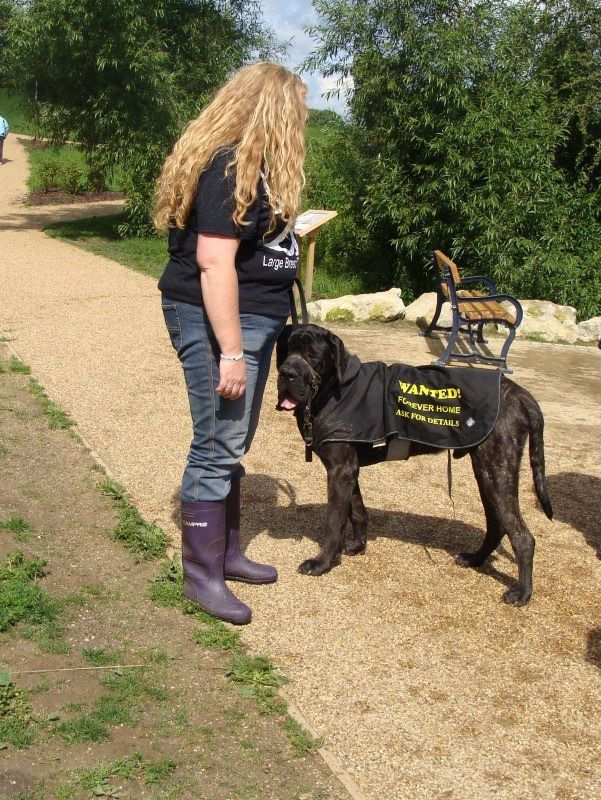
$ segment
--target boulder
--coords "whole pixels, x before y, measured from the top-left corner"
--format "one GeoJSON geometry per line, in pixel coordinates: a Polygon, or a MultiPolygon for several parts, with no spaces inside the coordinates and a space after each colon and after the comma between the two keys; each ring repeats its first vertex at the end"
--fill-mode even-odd
{"type": "Polygon", "coordinates": [[[537,339],[548,342],[573,343],[579,339],[579,330],[576,321],[576,308],[555,304],[549,301],[535,300],[520,300],[525,315],[517,332],[517,337],[537,339]]]}
{"type": "MultiPolygon", "coordinates": [[[[436,292],[429,292],[421,295],[405,309],[405,320],[416,323],[422,330],[426,328],[433,318],[436,305],[436,300],[437,296],[436,292]]],[[[449,303],[444,303],[438,323],[442,326],[451,326],[452,322],[451,308],[449,303]]]]}
{"type": "Polygon", "coordinates": [[[585,342],[598,342],[601,338],[601,316],[596,316],[578,324],[578,339],[585,342]]]}
{"type": "Polygon", "coordinates": [[[310,319],[316,322],[358,321],[374,321],[387,322],[404,317],[405,306],[401,298],[401,290],[397,288],[392,288],[388,291],[371,294],[348,295],[337,298],[319,300],[308,303],[307,307],[310,319]]]}

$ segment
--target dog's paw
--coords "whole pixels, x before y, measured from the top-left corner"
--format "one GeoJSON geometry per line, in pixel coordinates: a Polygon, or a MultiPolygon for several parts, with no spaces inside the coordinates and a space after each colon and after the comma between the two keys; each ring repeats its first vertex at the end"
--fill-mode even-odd
{"type": "Polygon", "coordinates": [[[323,574],[331,569],[331,566],[325,564],[317,559],[308,559],[299,565],[298,570],[299,573],[313,576],[318,576],[323,574]]]}
{"type": "Polygon", "coordinates": [[[347,538],[344,543],[343,550],[344,554],[352,556],[365,553],[366,547],[366,541],[362,539],[347,538]]]}
{"type": "Polygon", "coordinates": [[[503,602],[519,607],[526,605],[529,601],[531,597],[531,591],[527,591],[518,585],[516,585],[505,592],[503,596],[503,602]]]}
{"type": "Polygon", "coordinates": [[[466,552],[460,553],[455,557],[455,563],[460,566],[470,568],[481,566],[482,562],[480,558],[477,555],[477,553],[471,553],[466,552]]]}

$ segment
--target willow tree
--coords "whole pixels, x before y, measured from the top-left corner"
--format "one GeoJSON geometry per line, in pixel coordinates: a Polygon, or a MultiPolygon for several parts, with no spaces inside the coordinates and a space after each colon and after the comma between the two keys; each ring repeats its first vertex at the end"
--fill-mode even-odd
{"type": "Polygon", "coordinates": [[[273,48],[271,32],[261,25],[259,2],[235,0],[33,0],[18,7],[7,26],[7,43],[1,65],[4,84],[35,96],[38,116],[46,133],[58,142],[70,138],[79,142],[97,173],[120,165],[128,196],[128,233],[144,233],[150,228],[148,211],[153,182],[161,163],[183,126],[196,113],[211,91],[233,70],[252,57],[269,55],[273,48]]]}
{"type": "MultiPolygon", "coordinates": [[[[428,252],[436,246],[459,258],[468,270],[492,273],[502,287],[524,297],[539,297],[575,305],[584,316],[601,312],[601,283],[597,255],[601,241],[600,184],[601,8],[597,0],[550,0],[546,4],[523,0],[313,0],[320,20],[312,31],[317,48],[305,66],[346,79],[351,123],[344,135],[355,146],[362,179],[354,184],[354,196],[348,203],[364,241],[386,243],[384,262],[387,283],[399,282],[410,295],[434,286],[424,266],[428,252]]],[[[322,171],[337,160],[327,151],[335,146],[332,139],[323,145],[322,171]]],[[[339,241],[339,259],[346,243],[339,241]]]]}

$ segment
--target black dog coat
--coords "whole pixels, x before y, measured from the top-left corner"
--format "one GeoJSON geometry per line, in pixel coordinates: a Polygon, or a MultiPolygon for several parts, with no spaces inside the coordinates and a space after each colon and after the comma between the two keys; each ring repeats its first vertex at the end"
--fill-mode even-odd
{"type": "Polygon", "coordinates": [[[387,365],[382,362],[361,363],[356,356],[351,356],[341,380],[319,414],[319,423],[315,445],[336,441],[352,442],[358,446],[359,464],[363,466],[388,460],[408,458],[410,441],[441,449],[464,449],[477,445],[489,435],[497,420],[500,400],[500,371],[467,367],[412,366],[400,364],[387,365]]]}

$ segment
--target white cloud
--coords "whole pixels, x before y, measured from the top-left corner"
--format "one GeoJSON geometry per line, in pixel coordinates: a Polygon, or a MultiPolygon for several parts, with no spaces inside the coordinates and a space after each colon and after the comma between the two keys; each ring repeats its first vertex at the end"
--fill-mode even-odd
{"type": "MultiPolygon", "coordinates": [[[[262,5],[263,17],[268,26],[273,29],[280,40],[290,41],[288,52],[282,63],[289,68],[297,70],[302,62],[314,48],[314,42],[302,29],[315,23],[317,18],[311,0],[290,0],[284,4],[281,0],[263,0],[262,5]]],[[[343,97],[326,99],[323,94],[327,91],[335,88],[336,78],[324,78],[317,72],[312,73],[303,73],[302,77],[308,88],[308,105],[313,108],[330,108],[340,113],[345,113],[346,107],[343,97]]]]}

